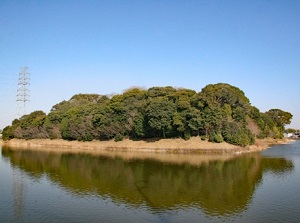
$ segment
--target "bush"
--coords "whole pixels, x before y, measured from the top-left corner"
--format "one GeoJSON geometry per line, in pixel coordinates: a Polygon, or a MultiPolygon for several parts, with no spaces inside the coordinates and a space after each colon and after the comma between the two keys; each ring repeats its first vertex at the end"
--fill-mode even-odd
{"type": "Polygon", "coordinates": [[[254,144],[255,140],[255,138],[251,131],[245,127],[237,123],[233,122],[229,123],[225,123],[227,124],[223,126],[223,132],[222,132],[224,140],[229,143],[232,144],[236,145],[243,146],[254,144]]]}
{"type": "Polygon", "coordinates": [[[200,140],[205,141],[206,140],[206,136],[204,135],[203,135],[199,137],[202,139],[200,140]]]}
{"type": "Polygon", "coordinates": [[[201,135],[200,138],[203,142],[204,141],[208,138],[204,135],[201,135]]]}
{"type": "Polygon", "coordinates": [[[13,129],[11,126],[8,126],[4,128],[2,133],[2,137],[3,141],[6,141],[14,138],[13,129]]]}
{"type": "Polygon", "coordinates": [[[115,142],[122,141],[124,139],[123,134],[122,136],[119,132],[116,136],[115,134],[114,140],[115,142]]]}
{"type": "Polygon", "coordinates": [[[184,141],[185,140],[189,140],[191,138],[191,134],[189,132],[185,132],[183,136],[184,141]]]}
{"type": "Polygon", "coordinates": [[[93,136],[91,134],[87,133],[82,137],[83,142],[84,141],[92,141],[93,140],[93,136]]]}
{"type": "Polygon", "coordinates": [[[219,133],[212,133],[209,137],[209,141],[213,142],[220,143],[224,141],[223,136],[219,133]]]}

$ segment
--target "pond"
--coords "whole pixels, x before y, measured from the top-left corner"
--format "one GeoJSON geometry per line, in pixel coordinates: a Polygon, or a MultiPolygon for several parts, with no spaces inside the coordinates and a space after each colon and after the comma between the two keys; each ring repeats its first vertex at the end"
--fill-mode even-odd
{"type": "Polygon", "coordinates": [[[0,222],[7,222],[181,222],[299,222],[300,216],[300,140],[286,145],[276,145],[262,152],[237,155],[170,154],[166,153],[111,152],[77,153],[68,151],[60,152],[47,149],[41,151],[1,148],[0,167],[0,222]]]}

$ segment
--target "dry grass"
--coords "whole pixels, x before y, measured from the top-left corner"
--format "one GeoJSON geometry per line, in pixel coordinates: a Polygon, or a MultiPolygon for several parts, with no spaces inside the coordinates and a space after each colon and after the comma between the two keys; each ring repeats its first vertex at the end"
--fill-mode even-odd
{"type": "Polygon", "coordinates": [[[216,154],[225,153],[238,153],[255,151],[259,151],[268,148],[271,144],[288,143],[287,139],[276,140],[272,139],[265,139],[261,140],[257,139],[255,145],[244,147],[235,146],[224,142],[220,143],[214,143],[206,141],[201,141],[199,137],[192,137],[191,139],[186,141],[182,139],[166,139],[141,141],[135,141],[127,139],[120,142],[110,141],[94,141],[90,142],[68,141],[56,139],[57,140],[41,139],[25,140],[13,139],[7,142],[0,141],[0,145],[3,144],[7,146],[13,147],[37,149],[43,150],[46,147],[55,150],[66,150],[68,149],[80,151],[128,151],[151,152],[176,153],[218,153],[216,154]]]}

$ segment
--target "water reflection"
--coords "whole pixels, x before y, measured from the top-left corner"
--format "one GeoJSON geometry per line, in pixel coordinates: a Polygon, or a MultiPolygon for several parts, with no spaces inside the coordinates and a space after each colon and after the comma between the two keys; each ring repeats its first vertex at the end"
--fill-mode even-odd
{"type": "Polygon", "coordinates": [[[168,154],[160,155],[156,154],[124,153],[91,154],[85,153],[80,154],[45,151],[15,150],[7,148],[2,148],[2,156],[9,160],[13,166],[22,170],[36,180],[46,175],[52,181],[64,188],[81,195],[89,194],[110,198],[117,202],[123,202],[134,207],[145,205],[153,211],[160,211],[176,209],[183,207],[198,207],[210,215],[229,215],[241,212],[246,209],[253,195],[255,189],[262,179],[263,172],[270,171],[277,174],[293,170],[294,166],[292,162],[283,158],[266,158],[257,153],[238,156],[225,156],[221,157],[205,155],[182,155],[168,154]]]}

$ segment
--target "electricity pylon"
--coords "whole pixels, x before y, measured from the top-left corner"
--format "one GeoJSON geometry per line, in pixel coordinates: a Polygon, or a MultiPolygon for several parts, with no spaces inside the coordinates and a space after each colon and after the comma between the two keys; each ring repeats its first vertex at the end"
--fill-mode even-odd
{"type": "Polygon", "coordinates": [[[19,72],[18,85],[16,101],[17,106],[16,111],[16,118],[18,119],[24,115],[26,114],[26,103],[30,101],[29,98],[30,98],[28,86],[30,85],[30,74],[28,71],[28,67],[22,67],[21,70],[20,74],[19,72]]]}

